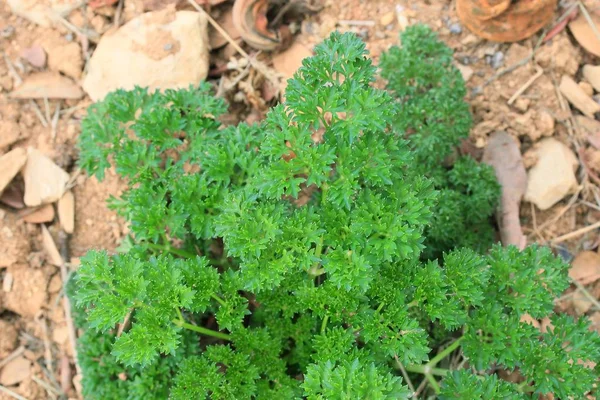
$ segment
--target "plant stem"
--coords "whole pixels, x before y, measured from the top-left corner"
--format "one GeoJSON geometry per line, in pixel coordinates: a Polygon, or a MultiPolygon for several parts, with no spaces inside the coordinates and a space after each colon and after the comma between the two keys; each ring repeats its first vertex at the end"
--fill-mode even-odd
{"type": "Polygon", "coordinates": [[[436,375],[444,377],[448,374],[449,370],[441,368],[431,367],[426,364],[424,365],[409,365],[405,367],[406,371],[423,374],[424,375],[436,375]]]}
{"type": "Polygon", "coordinates": [[[329,317],[327,314],[323,319],[320,330],[321,334],[324,332],[327,326],[328,321],[329,317]]]}
{"type": "Polygon", "coordinates": [[[437,394],[441,393],[441,389],[438,383],[434,377],[430,374],[425,374],[426,379],[428,380],[432,388],[435,392],[437,394]]]}
{"type": "Polygon", "coordinates": [[[212,298],[218,302],[221,306],[226,306],[226,302],[221,297],[214,293],[212,295],[211,293],[211,298],[212,298]]]}
{"type": "Polygon", "coordinates": [[[171,246],[167,245],[162,245],[154,243],[151,243],[147,242],[146,244],[149,248],[162,251],[169,252],[178,256],[185,258],[195,258],[197,255],[194,254],[181,249],[175,248],[171,246]]]}
{"type": "Polygon", "coordinates": [[[209,336],[225,340],[231,340],[230,335],[205,328],[185,322],[179,320],[175,320],[172,322],[183,328],[190,330],[209,336]]]}
{"type": "Polygon", "coordinates": [[[460,344],[464,337],[461,337],[441,352],[439,353],[432,359],[426,364],[432,367],[436,365],[443,359],[451,353],[457,348],[458,348],[460,344]]]}

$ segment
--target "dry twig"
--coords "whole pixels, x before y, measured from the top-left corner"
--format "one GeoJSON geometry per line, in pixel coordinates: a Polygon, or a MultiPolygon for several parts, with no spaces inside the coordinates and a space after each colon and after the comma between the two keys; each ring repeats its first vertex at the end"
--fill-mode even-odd
{"type": "Polygon", "coordinates": [[[27,400],[26,398],[9,389],[4,386],[0,384],[0,392],[4,392],[5,393],[9,396],[15,399],[20,400],[27,400]]]}
{"type": "Polygon", "coordinates": [[[522,95],[543,73],[544,72],[542,68],[537,65],[536,66],[536,74],[533,76],[523,85],[515,92],[507,102],[508,105],[512,105],[512,103],[522,95]]]}
{"type": "Polygon", "coordinates": [[[553,244],[555,244],[569,240],[587,233],[592,231],[598,228],[600,228],[600,221],[586,227],[581,228],[566,234],[560,236],[555,238],[550,241],[553,244]]]}
{"type": "Polygon", "coordinates": [[[1,361],[0,362],[0,369],[10,362],[11,361],[23,354],[25,350],[25,347],[21,345],[10,354],[1,361]]]}

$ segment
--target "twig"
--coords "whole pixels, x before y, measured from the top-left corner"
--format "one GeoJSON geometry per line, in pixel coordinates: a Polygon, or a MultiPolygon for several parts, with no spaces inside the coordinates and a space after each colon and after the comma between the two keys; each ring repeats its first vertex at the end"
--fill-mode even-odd
{"type": "Polygon", "coordinates": [[[119,0],[115,14],[114,22],[114,26],[117,28],[120,26],[121,22],[121,18],[124,4],[124,0],[119,0]]]}
{"type": "Polygon", "coordinates": [[[537,228],[541,231],[550,225],[555,223],[557,221],[571,208],[578,198],[579,195],[582,189],[581,185],[577,191],[578,192],[574,193],[565,207],[560,210],[554,217],[546,221],[537,228]]]}
{"type": "Polygon", "coordinates": [[[584,4],[580,1],[578,1],[579,6],[581,11],[590,27],[594,33],[598,41],[600,41],[600,33],[589,13],[584,4]]]}
{"type": "Polygon", "coordinates": [[[596,310],[600,310],[600,302],[592,296],[589,292],[582,284],[575,280],[571,280],[573,284],[577,287],[579,291],[581,291],[584,296],[598,309],[596,310]]]}
{"type": "Polygon", "coordinates": [[[554,26],[546,35],[543,40],[545,42],[551,39],[563,30],[569,22],[577,16],[578,12],[577,8],[579,4],[573,4],[559,17],[554,26]]]}
{"type": "Polygon", "coordinates": [[[582,235],[600,227],[600,221],[591,225],[560,236],[553,239],[550,242],[554,244],[562,242],[582,235]]]}
{"type": "Polygon", "coordinates": [[[44,115],[46,121],[50,121],[52,118],[50,113],[50,109],[48,97],[47,99],[46,95],[43,99],[44,107],[45,114],[44,115]]]}
{"type": "Polygon", "coordinates": [[[0,384],[0,391],[3,392],[17,400],[27,400],[26,398],[18,394],[11,390],[0,384]]]}
{"type": "Polygon", "coordinates": [[[60,101],[59,101],[56,107],[55,112],[52,119],[51,126],[51,137],[53,143],[56,139],[57,127],[60,115],[60,101]]]}
{"type": "Polygon", "coordinates": [[[403,365],[399,360],[397,355],[394,355],[395,360],[397,365],[401,372],[411,392],[415,393],[415,389],[406,370],[403,365]]]}
{"type": "Polygon", "coordinates": [[[544,73],[543,69],[537,65],[536,66],[536,74],[533,76],[523,85],[514,93],[508,101],[507,104],[510,105],[522,94],[544,73]]]}
{"type": "Polygon", "coordinates": [[[123,322],[120,324],[119,325],[118,330],[116,336],[117,338],[121,336],[129,321],[131,317],[133,310],[130,310],[125,317],[123,322]]]}
{"type": "Polygon", "coordinates": [[[535,207],[532,202],[531,204],[530,202],[532,217],[533,225],[533,229],[534,233],[538,236],[538,238],[542,240],[542,242],[546,242],[546,240],[540,231],[537,225],[537,218],[536,214],[535,207]]]}
{"type": "Polygon", "coordinates": [[[47,321],[41,312],[40,315],[36,318],[42,329],[42,339],[44,346],[45,351],[44,354],[46,365],[46,367],[52,375],[54,375],[53,366],[53,360],[50,339],[49,341],[47,321]]]}
{"type": "Polygon", "coordinates": [[[31,376],[32,380],[45,389],[48,393],[50,397],[54,399],[61,395],[63,393],[61,393],[51,386],[46,382],[34,375],[31,376]]]}
{"type": "Polygon", "coordinates": [[[37,103],[32,99],[31,98],[30,103],[35,113],[43,127],[47,128],[48,127],[48,123],[37,103]]]}
{"type": "Polygon", "coordinates": [[[10,354],[3,359],[0,363],[0,369],[14,359],[18,357],[25,352],[25,347],[21,345],[10,354]]]}
{"type": "Polygon", "coordinates": [[[18,73],[14,67],[11,60],[10,59],[6,54],[7,53],[3,52],[3,57],[7,66],[9,73],[12,77],[15,82],[15,85],[18,86],[22,84],[23,80],[18,73]]]}
{"type": "MultiPolygon", "coordinates": [[[[82,374],[78,361],[78,357],[76,341],[77,338],[75,328],[72,317],[71,306],[69,298],[65,295],[63,299],[63,303],[65,314],[65,318],[69,334],[70,342],[77,374],[82,374]]],[[[60,250],[63,261],[60,266],[61,278],[64,286],[67,284],[69,278],[67,268],[66,262],[69,258],[67,241],[68,243],[68,234],[61,230],[59,232],[60,250]]]]}
{"type": "Polygon", "coordinates": [[[68,29],[78,36],[84,36],[88,38],[91,42],[97,43],[100,38],[98,33],[94,31],[82,30],[77,27],[67,20],[61,15],[57,13],[54,13],[54,18],[60,22],[68,29]]]}

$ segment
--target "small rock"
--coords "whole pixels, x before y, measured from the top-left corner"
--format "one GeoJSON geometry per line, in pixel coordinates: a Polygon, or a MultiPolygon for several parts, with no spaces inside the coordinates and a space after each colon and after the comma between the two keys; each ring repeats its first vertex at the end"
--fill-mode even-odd
{"type": "Polygon", "coordinates": [[[474,72],[473,69],[465,65],[461,65],[460,63],[455,63],[456,68],[459,70],[462,76],[465,83],[469,81],[473,75],[474,72]]]}
{"type": "Polygon", "coordinates": [[[24,221],[29,223],[38,224],[50,222],[54,219],[55,213],[54,208],[52,204],[46,204],[33,212],[26,214],[23,218],[24,221]]]}
{"type": "Polygon", "coordinates": [[[74,230],[74,216],[75,202],[73,193],[70,191],[66,191],[63,196],[59,199],[58,204],[58,215],[61,226],[66,233],[72,234],[74,230]]]}
{"type": "Polygon", "coordinates": [[[6,121],[2,121],[0,125],[0,151],[7,147],[11,145],[20,139],[21,133],[19,124],[15,121],[10,120],[6,121]]]}
{"type": "Polygon", "coordinates": [[[396,18],[396,16],[395,12],[391,11],[386,13],[380,18],[380,21],[379,21],[382,26],[387,26],[393,23],[396,18]]]}
{"type": "Polygon", "coordinates": [[[594,93],[594,89],[590,83],[584,81],[580,81],[578,84],[578,85],[587,96],[592,97],[594,93]]]}
{"type": "Polygon", "coordinates": [[[458,23],[453,23],[449,25],[449,29],[450,33],[455,34],[457,35],[462,33],[462,26],[458,23]]]}
{"type": "Polygon", "coordinates": [[[59,344],[65,344],[69,338],[69,331],[66,325],[64,326],[55,327],[53,333],[53,341],[59,344]]]}
{"type": "Polygon", "coordinates": [[[541,210],[546,210],[558,202],[572,190],[577,186],[577,181],[573,170],[579,165],[577,159],[570,148],[557,140],[552,138],[548,138],[540,141],[536,151],[538,159],[537,164],[530,169],[528,173],[528,180],[527,189],[525,195],[525,200],[532,202],[541,210]]]}
{"type": "Polygon", "coordinates": [[[497,69],[501,67],[504,63],[504,53],[500,51],[496,51],[491,57],[490,60],[489,64],[490,64],[492,68],[497,69]]]}
{"type": "Polygon", "coordinates": [[[83,61],[81,46],[75,42],[64,43],[64,41],[50,40],[44,43],[44,47],[48,55],[48,66],[50,70],[59,72],[75,80],[77,80],[81,78],[82,71],[84,62],[83,61]]]}
{"type": "Polygon", "coordinates": [[[23,84],[9,94],[9,97],[17,99],[41,99],[45,98],[52,99],[79,99],[84,96],[81,88],[70,79],[54,72],[41,72],[32,74],[25,79],[23,84]]]}
{"type": "Polygon", "coordinates": [[[20,57],[24,59],[31,65],[38,68],[43,68],[46,63],[46,54],[43,48],[39,45],[35,45],[28,48],[23,49],[20,54],[20,57]]]}
{"type": "Polygon", "coordinates": [[[274,69],[283,76],[283,80],[281,88],[281,91],[284,92],[287,85],[287,80],[293,77],[294,73],[301,67],[303,59],[312,56],[312,52],[297,40],[288,49],[273,56],[272,60],[274,69]]]}
{"type": "Polygon", "coordinates": [[[49,263],[58,267],[62,266],[65,262],[59,252],[55,242],[45,225],[42,225],[42,244],[45,251],[48,257],[48,261],[49,263]]]}
{"type": "Polygon", "coordinates": [[[152,90],[172,88],[186,88],[193,84],[196,85],[207,77],[209,65],[209,49],[206,18],[200,13],[189,11],[175,11],[172,7],[160,11],[145,13],[127,23],[113,33],[104,34],[90,60],[87,76],[83,79],[83,87],[94,101],[102,100],[109,92],[119,88],[129,90],[137,86],[148,87],[152,90]],[[172,45],[167,49],[166,44],[172,45]]]}
{"type": "Polygon", "coordinates": [[[4,277],[3,282],[2,288],[3,292],[7,293],[11,291],[14,282],[14,278],[11,272],[6,272],[4,277]]]}
{"type": "Polygon", "coordinates": [[[591,85],[596,91],[600,92],[600,65],[596,66],[589,65],[585,65],[582,72],[584,77],[591,85]]]}
{"type": "Polygon", "coordinates": [[[576,123],[583,132],[592,146],[593,146],[597,149],[600,149],[600,122],[594,119],[579,115],[574,117],[576,123]]]}
{"type": "Polygon", "coordinates": [[[518,110],[522,112],[526,112],[529,108],[531,101],[530,99],[526,98],[519,97],[514,103],[514,107],[518,110]]]}
{"type": "Polygon", "coordinates": [[[11,9],[12,13],[28,20],[43,27],[47,28],[53,26],[53,15],[62,15],[70,11],[72,2],[66,1],[57,1],[47,2],[32,0],[7,0],[6,2],[11,9]],[[51,7],[47,5],[51,3],[51,7]]]}
{"type": "Polygon", "coordinates": [[[27,154],[24,148],[16,148],[0,157],[0,194],[4,190],[17,174],[26,163],[27,159],[27,154]]]}
{"type": "Polygon", "coordinates": [[[545,111],[539,111],[535,120],[535,125],[538,131],[544,136],[552,136],[554,132],[555,128],[555,121],[553,116],[549,112],[545,111]]]}
{"type": "MultiPolygon", "coordinates": [[[[600,41],[596,36],[594,31],[583,14],[581,12],[577,18],[569,23],[569,28],[577,41],[584,49],[598,57],[600,57],[600,41]]],[[[592,13],[590,15],[596,27],[600,27],[600,16],[592,13]]]]}
{"type": "Polygon", "coordinates": [[[0,336],[0,360],[4,359],[16,348],[17,344],[18,333],[13,324],[11,324],[4,320],[0,319],[0,332],[2,333],[0,336]]]}
{"type": "Polygon", "coordinates": [[[4,366],[0,372],[0,384],[6,386],[10,386],[15,385],[30,377],[31,373],[31,362],[23,357],[17,357],[9,362],[4,366]]]}
{"type": "Polygon", "coordinates": [[[594,118],[594,113],[600,112],[600,105],[595,102],[591,97],[587,95],[581,87],[570,77],[563,74],[559,88],[561,92],[567,99],[571,103],[585,115],[591,118],[594,118]]]}
{"type": "Polygon", "coordinates": [[[46,303],[48,278],[45,272],[39,269],[33,269],[25,264],[14,264],[6,269],[13,275],[14,279],[12,290],[4,295],[5,300],[4,307],[26,318],[33,318],[46,303]]]}
{"type": "Polygon", "coordinates": [[[600,278],[600,256],[598,253],[590,251],[584,251],[579,253],[572,263],[568,273],[570,278],[584,285],[591,284],[600,278]]]}
{"type": "Polygon", "coordinates": [[[25,189],[24,201],[27,206],[32,207],[54,202],[60,199],[63,195],[67,184],[69,180],[69,174],[59,167],[49,158],[34,148],[29,148],[27,162],[23,170],[25,189]]]}

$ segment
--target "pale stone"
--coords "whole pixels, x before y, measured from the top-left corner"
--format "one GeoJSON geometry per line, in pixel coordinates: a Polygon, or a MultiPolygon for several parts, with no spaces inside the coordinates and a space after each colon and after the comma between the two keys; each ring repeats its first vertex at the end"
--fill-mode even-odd
{"type": "Polygon", "coordinates": [[[600,92],[600,65],[598,66],[589,65],[585,65],[582,70],[583,76],[587,82],[589,82],[596,91],[600,92]]]}
{"type": "Polygon", "coordinates": [[[594,118],[594,114],[600,111],[600,105],[593,100],[572,78],[564,74],[559,87],[561,92],[567,99],[571,103],[585,115],[591,118],[594,118]]]}
{"type": "Polygon", "coordinates": [[[70,79],[61,75],[57,72],[39,72],[28,76],[20,86],[9,94],[10,98],[23,99],[79,99],[83,96],[83,92],[79,86],[70,79]]]}
{"type": "Polygon", "coordinates": [[[31,362],[23,357],[17,357],[9,362],[4,366],[0,372],[0,384],[6,386],[10,386],[15,385],[30,377],[31,371],[31,362]]]}
{"type": "Polygon", "coordinates": [[[58,215],[61,226],[64,231],[69,234],[72,234],[74,230],[74,219],[75,201],[73,193],[70,191],[66,191],[63,196],[59,199],[58,204],[58,215]]]}
{"type": "Polygon", "coordinates": [[[539,162],[528,171],[528,183],[525,195],[525,200],[534,203],[540,210],[546,210],[555,204],[563,198],[577,186],[577,182],[574,171],[578,164],[577,159],[573,153],[567,146],[555,139],[551,138],[547,138],[539,142],[537,149],[535,151],[539,162]]]}
{"type": "Polygon", "coordinates": [[[28,148],[27,161],[23,170],[23,174],[25,186],[24,202],[27,206],[32,207],[54,202],[61,198],[65,191],[66,186],[69,180],[69,174],[59,167],[49,158],[34,148],[28,148]]]}
{"type": "Polygon", "coordinates": [[[207,77],[209,66],[209,47],[207,35],[207,21],[202,14],[190,11],[175,11],[171,7],[160,11],[145,13],[132,20],[114,32],[108,32],[103,36],[91,58],[87,74],[83,81],[83,88],[94,101],[102,100],[108,93],[117,89],[131,90],[136,86],[147,87],[151,90],[186,88],[192,85],[197,85],[207,77]]]}

